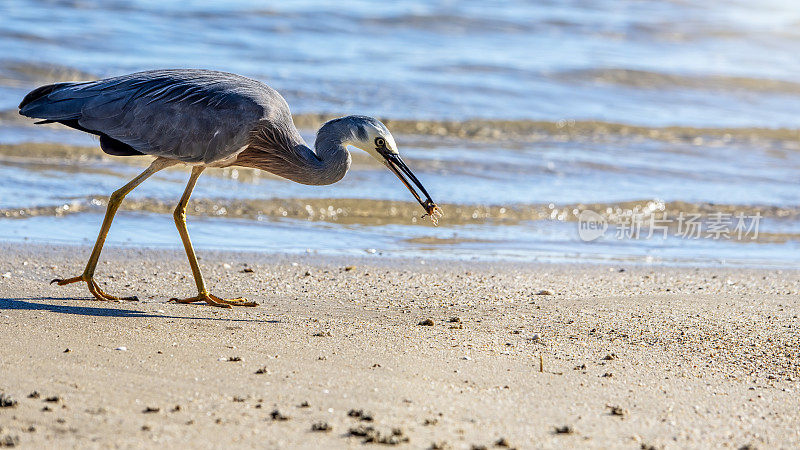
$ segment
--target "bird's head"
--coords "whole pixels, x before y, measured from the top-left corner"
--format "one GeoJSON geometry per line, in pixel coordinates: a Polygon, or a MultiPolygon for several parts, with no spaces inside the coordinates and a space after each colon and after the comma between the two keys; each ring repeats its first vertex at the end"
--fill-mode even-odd
{"type": "Polygon", "coordinates": [[[349,116],[334,120],[341,121],[348,127],[351,134],[350,138],[345,140],[345,145],[351,145],[365,151],[387,167],[399,178],[425,210],[426,215],[430,216],[434,225],[438,225],[438,220],[442,215],[441,209],[435,204],[422,184],[400,157],[394,138],[385,125],[376,119],[364,116],[349,116]],[[415,188],[419,188],[420,194],[415,188]],[[422,194],[425,198],[423,201],[422,194]]]}

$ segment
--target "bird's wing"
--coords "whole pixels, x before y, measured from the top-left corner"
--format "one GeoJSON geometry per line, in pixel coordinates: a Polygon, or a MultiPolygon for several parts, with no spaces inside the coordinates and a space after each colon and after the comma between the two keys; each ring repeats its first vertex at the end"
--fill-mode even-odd
{"type": "Polygon", "coordinates": [[[88,131],[106,135],[131,147],[141,153],[172,158],[187,162],[199,162],[210,163],[231,157],[246,146],[250,131],[259,120],[265,116],[265,107],[286,102],[275,91],[260,83],[240,76],[218,72],[182,70],[144,72],[92,82],[70,84],[58,87],[48,94],[42,108],[48,109],[47,113],[33,116],[54,120],[74,120],[88,131]],[[274,96],[281,99],[277,103],[274,96]]]}

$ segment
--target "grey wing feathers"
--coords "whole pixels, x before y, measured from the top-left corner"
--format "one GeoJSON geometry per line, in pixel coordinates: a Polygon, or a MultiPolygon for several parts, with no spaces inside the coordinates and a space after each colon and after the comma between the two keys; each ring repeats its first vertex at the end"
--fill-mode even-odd
{"type": "Polygon", "coordinates": [[[172,158],[187,162],[211,163],[233,156],[247,144],[250,133],[260,119],[291,119],[285,100],[275,91],[260,82],[229,73],[200,70],[161,70],[137,73],[98,81],[77,83],[63,83],[43,87],[31,92],[20,106],[20,113],[24,115],[64,123],[79,129],[101,135],[101,144],[104,135],[123,144],[118,151],[123,152],[127,147],[141,153],[172,158]]]}

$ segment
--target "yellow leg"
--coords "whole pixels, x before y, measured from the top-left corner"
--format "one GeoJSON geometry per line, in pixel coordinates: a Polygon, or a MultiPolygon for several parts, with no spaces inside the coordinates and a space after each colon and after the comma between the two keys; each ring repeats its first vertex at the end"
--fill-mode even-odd
{"type": "Polygon", "coordinates": [[[82,275],[66,279],[53,279],[50,284],[56,283],[60,286],[82,281],[87,283],[88,289],[96,299],[106,301],[118,301],[122,300],[137,301],[138,297],[118,297],[107,294],[101,290],[93,278],[96,266],[106,238],[115,215],[121,203],[127,194],[156,172],[177,163],[163,158],[156,158],[147,169],[121,188],[116,191],[110,196],[105,216],[93,250],[82,275]]]}
{"type": "Polygon", "coordinates": [[[199,266],[188,232],[186,222],[186,207],[197,180],[203,171],[205,167],[197,166],[192,169],[190,177],[185,190],[174,212],[174,220],[186,252],[196,284],[198,291],[198,296],[182,299],[174,298],[170,300],[179,303],[189,303],[203,301],[210,305],[218,307],[229,308],[232,306],[257,306],[257,303],[248,301],[242,298],[230,299],[223,299],[209,294],[205,286],[199,266]]]}

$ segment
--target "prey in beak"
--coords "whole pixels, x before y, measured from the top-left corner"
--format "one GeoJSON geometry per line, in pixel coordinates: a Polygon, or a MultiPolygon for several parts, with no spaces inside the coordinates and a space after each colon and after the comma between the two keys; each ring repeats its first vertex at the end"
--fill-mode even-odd
{"type": "Polygon", "coordinates": [[[441,208],[435,204],[426,190],[421,183],[400,157],[398,153],[389,151],[386,147],[385,142],[382,138],[377,138],[375,141],[378,152],[385,158],[384,163],[404,184],[424,209],[426,214],[421,217],[429,216],[434,226],[438,226],[438,221],[443,215],[441,208]],[[425,199],[419,194],[415,188],[418,188],[425,199]]]}

